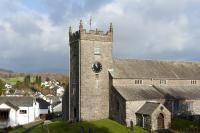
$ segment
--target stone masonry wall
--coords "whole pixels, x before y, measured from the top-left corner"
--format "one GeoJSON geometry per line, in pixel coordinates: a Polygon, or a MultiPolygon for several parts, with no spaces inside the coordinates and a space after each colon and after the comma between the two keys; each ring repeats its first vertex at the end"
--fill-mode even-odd
{"type": "Polygon", "coordinates": [[[192,114],[196,115],[200,115],[200,100],[187,100],[184,102],[191,102],[192,104],[192,114]]]}
{"type": "Polygon", "coordinates": [[[70,101],[70,118],[68,119],[73,120],[79,120],[79,114],[78,116],[79,112],[79,40],[74,40],[76,41],[70,42],[70,76],[69,85],[70,101]]]}
{"type": "Polygon", "coordinates": [[[135,126],[136,124],[136,114],[135,113],[144,105],[146,101],[126,101],[126,122],[127,126],[130,126],[131,120],[135,126]]]}
{"type": "Polygon", "coordinates": [[[161,103],[158,108],[152,113],[151,118],[152,130],[157,130],[158,129],[157,125],[158,127],[157,118],[158,116],[161,112],[164,116],[164,125],[165,129],[166,129],[170,128],[171,120],[171,114],[161,103]],[[163,108],[164,109],[161,109],[161,105],[163,108]]]}
{"type": "Polygon", "coordinates": [[[81,48],[80,55],[81,59],[80,60],[81,69],[80,73],[81,77],[80,90],[81,97],[80,102],[81,120],[92,120],[108,118],[109,116],[109,77],[108,70],[112,68],[112,63],[113,65],[112,58],[112,35],[110,34],[105,35],[93,33],[93,32],[89,33],[81,32],[80,39],[81,37],[80,44],[81,48]],[[100,62],[102,65],[102,70],[100,73],[96,74],[92,69],[92,64],[96,62],[96,61],[100,62]],[[97,48],[100,50],[100,54],[95,54],[95,48],[97,48]]]}
{"type": "MultiPolygon", "coordinates": [[[[160,78],[159,80],[157,79],[142,79],[142,85],[152,85],[161,86],[159,85],[168,86],[189,86],[193,85],[196,86],[200,85],[200,81],[198,80],[195,81],[198,83],[194,84],[191,84],[191,80],[166,80],[167,83],[165,84],[161,84],[160,82],[160,78]]],[[[137,85],[139,84],[135,84],[135,80],[139,80],[137,79],[113,79],[113,84],[114,86],[123,85],[137,85]]]]}
{"type": "Polygon", "coordinates": [[[110,118],[124,125],[126,125],[126,103],[125,99],[123,99],[119,93],[113,88],[111,89],[110,102],[111,102],[110,106],[111,104],[110,109],[110,118]]]}

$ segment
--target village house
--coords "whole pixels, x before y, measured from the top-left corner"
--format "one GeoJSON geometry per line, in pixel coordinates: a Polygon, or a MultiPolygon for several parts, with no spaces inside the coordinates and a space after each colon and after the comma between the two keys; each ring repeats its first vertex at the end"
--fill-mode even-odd
{"type": "MultiPolygon", "coordinates": [[[[34,121],[40,117],[41,115],[46,114],[46,110],[48,110],[48,108],[46,105],[45,108],[41,108],[41,102],[36,101],[35,98],[31,97],[21,96],[1,96],[0,99],[0,128],[14,127],[19,125],[23,125],[34,121]]],[[[48,114],[48,111],[47,112],[48,114]]]]}

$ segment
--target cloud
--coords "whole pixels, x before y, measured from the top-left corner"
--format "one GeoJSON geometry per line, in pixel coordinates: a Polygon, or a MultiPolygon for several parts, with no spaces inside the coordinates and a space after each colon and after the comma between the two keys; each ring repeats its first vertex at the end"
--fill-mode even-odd
{"type": "Polygon", "coordinates": [[[65,22],[69,22],[70,19],[79,19],[83,17],[88,13],[90,12],[94,12],[106,4],[112,1],[113,0],[103,0],[99,1],[89,0],[66,0],[56,0],[52,1],[46,0],[42,0],[43,3],[46,7],[49,13],[49,15],[52,20],[55,24],[59,24],[65,22]]]}
{"type": "Polygon", "coordinates": [[[65,27],[62,25],[54,25],[47,15],[43,14],[24,8],[22,4],[14,4],[18,6],[16,11],[8,16],[5,16],[0,19],[0,36],[1,34],[0,47],[1,51],[0,56],[1,60],[0,65],[2,67],[13,69],[16,71],[28,72],[33,71],[53,71],[62,72],[67,71],[67,62],[63,62],[67,59],[67,52],[68,48],[66,43],[67,41],[65,36],[66,34],[65,27]]]}
{"type": "Polygon", "coordinates": [[[153,0],[149,1],[139,0],[135,1],[127,0],[124,1],[116,0],[98,10],[98,13],[92,14],[95,16],[97,24],[104,28],[105,23],[112,21],[114,25],[114,55],[118,57],[131,58],[169,59],[197,59],[197,55],[191,56],[190,52],[192,53],[193,51],[198,50],[200,51],[200,46],[198,46],[199,40],[197,40],[196,34],[195,30],[199,31],[200,27],[197,26],[193,27],[195,23],[200,21],[200,19],[195,16],[191,17],[191,12],[190,8],[198,3],[195,1],[191,2],[186,0],[184,1],[153,0]],[[189,57],[181,56],[178,55],[189,55],[189,57]],[[197,22],[193,22],[194,19],[197,22]],[[173,54],[173,56],[170,55],[173,54]]]}
{"type": "Polygon", "coordinates": [[[93,16],[92,28],[98,28],[107,31],[109,27],[109,23],[113,21],[114,31],[114,56],[120,58],[170,59],[193,60],[199,60],[198,54],[200,51],[200,26],[199,28],[200,19],[199,8],[200,4],[199,0],[175,0],[171,1],[167,0],[115,0],[104,0],[100,1],[88,0],[60,0],[52,1],[46,0],[38,1],[38,0],[28,4],[23,1],[1,0],[0,3],[0,50],[0,67],[12,69],[16,71],[31,72],[43,71],[66,72],[68,69],[68,56],[69,52],[68,41],[68,28],[71,24],[73,31],[78,29],[79,20],[83,18],[84,27],[88,28],[90,24],[88,24],[90,16],[93,16]]]}

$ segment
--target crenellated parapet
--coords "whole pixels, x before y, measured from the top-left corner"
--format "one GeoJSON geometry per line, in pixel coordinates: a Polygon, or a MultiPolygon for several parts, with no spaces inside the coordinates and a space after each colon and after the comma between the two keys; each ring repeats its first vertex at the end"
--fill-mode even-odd
{"type": "Polygon", "coordinates": [[[69,42],[72,43],[80,39],[80,31],[77,31],[73,33],[71,32],[69,32],[69,42]]]}
{"type": "Polygon", "coordinates": [[[108,42],[112,42],[113,40],[113,30],[112,23],[110,23],[110,26],[108,31],[106,32],[104,32],[98,29],[94,30],[90,30],[88,31],[85,29],[83,27],[82,21],[80,21],[79,30],[73,33],[71,27],[69,29],[69,41],[72,43],[80,39],[81,40],[88,40],[97,41],[108,42]]]}

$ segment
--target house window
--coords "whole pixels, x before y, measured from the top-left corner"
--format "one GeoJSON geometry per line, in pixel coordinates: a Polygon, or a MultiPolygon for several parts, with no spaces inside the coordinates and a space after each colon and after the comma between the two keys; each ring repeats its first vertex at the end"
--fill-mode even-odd
{"type": "Polygon", "coordinates": [[[196,84],[197,83],[196,80],[191,80],[191,84],[196,84]]]}
{"type": "Polygon", "coordinates": [[[143,81],[141,80],[135,80],[135,84],[142,84],[143,81]]]}
{"type": "Polygon", "coordinates": [[[95,55],[99,55],[100,53],[100,48],[94,48],[94,53],[95,55]]]}
{"type": "Polygon", "coordinates": [[[4,121],[8,120],[9,116],[9,110],[0,110],[0,121],[4,121]]]}
{"type": "Polygon", "coordinates": [[[192,111],[193,109],[193,102],[187,102],[186,105],[186,110],[188,111],[192,111]]]}
{"type": "Polygon", "coordinates": [[[27,114],[27,110],[20,110],[19,113],[22,114],[27,114]]]}
{"type": "Polygon", "coordinates": [[[160,84],[167,84],[167,81],[165,80],[160,80],[160,84]]]}

